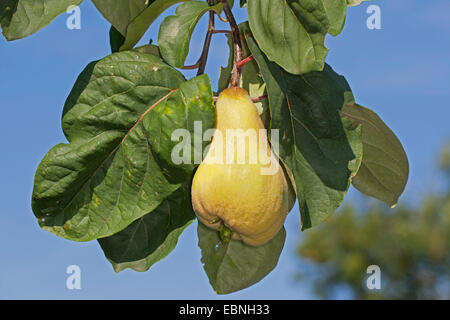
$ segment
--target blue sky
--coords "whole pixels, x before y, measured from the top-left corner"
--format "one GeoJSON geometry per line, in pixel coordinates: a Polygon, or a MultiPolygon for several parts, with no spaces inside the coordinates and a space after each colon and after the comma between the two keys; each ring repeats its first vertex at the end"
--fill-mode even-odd
{"type": "MultiPolygon", "coordinates": [[[[56,144],[65,141],[60,125],[63,104],[77,77],[86,64],[109,54],[108,24],[88,0],[81,5],[82,30],[67,30],[66,25],[67,14],[63,14],[46,28],[28,38],[8,43],[2,36],[0,40],[0,106],[3,122],[0,129],[2,155],[0,161],[0,299],[22,298],[101,299],[292,299],[313,298],[310,286],[293,281],[301,265],[295,254],[295,247],[301,239],[298,206],[294,208],[286,220],[287,241],[276,269],[258,284],[237,293],[225,296],[215,295],[201,266],[195,223],[182,235],[175,251],[144,274],[127,270],[116,275],[96,242],[76,243],[62,239],[39,229],[30,207],[33,178],[36,167],[47,151],[56,144]],[[73,264],[80,265],[82,274],[82,290],[66,290],[66,267],[73,264]]],[[[342,34],[335,38],[328,36],[326,43],[330,50],[327,62],[349,81],[358,103],[375,110],[400,138],[410,159],[410,179],[400,203],[414,205],[423,194],[438,186],[438,173],[435,167],[436,155],[446,139],[450,139],[450,65],[448,61],[450,54],[450,2],[446,0],[421,1],[405,0],[381,0],[366,3],[349,9],[346,25],[342,34]],[[381,7],[382,30],[369,30],[366,26],[367,8],[372,3],[381,7]]],[[[215,85],[219,66],[226,64],[228,49],[223,35],[215,35],[207,72],[215,85]]],[[[191,52],[187,63],[194,63],[200,53],[206,20],[202,19],[191,43],[191,52]]],[[[154,25],[145,36],[144,43],[152,37],[156,41],[158,28],[154,25]]],[[[349,203],[360,199],[358,192],[351,189],[345,201],[349,203]]],[[[238,10],[237,17],[240,22],[245,20],[245,10],[238,10]]],[[[173,7],[167,13],[175,12],[173,7]]]]}

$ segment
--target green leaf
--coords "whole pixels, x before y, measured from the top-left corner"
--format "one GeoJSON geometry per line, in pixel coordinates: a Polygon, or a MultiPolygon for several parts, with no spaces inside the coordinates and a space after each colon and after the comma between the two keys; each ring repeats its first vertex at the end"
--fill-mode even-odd
{"type": "Polygon", "coordinates": [[[371,110],[355,104],[346,104],[342,110],[342,115],[350,120],[354,123],[362,125],[363,156],[361,166],[352,182],[355,187],[363,193],[383,201],[392,207],[396,205],[399,197],[402,193],[406,185],[409,172],[409,166],[406,154],[399,140],[391,130],[380,118],[376,113],[371,110]]]}
{"type": "Polygon", "coordinates": [[[350,6],[356,6],[360,4],[364,1],[368,1],[366,0],[345,0],[347,1],[347,5],[350,6]]]}
{"type": "Polygon", "coordinates": [[[128,25],[126,29],[125,36],[125,41],[120,50],[122,51],[130,49],[134,47],[144,35],[153,22],[166,10],[173,5],[180,2],[186,1],[188,0],[153,0],[150,5],[131,21],[128,25]]]}
{"type": "Polygon", "coordinates": [[[344,26],[346,17],[347,8],[347,4],[346,0],[321,0],[323,3],[325,11],[330,23],[330,27],[328,31],[331,35],[336,36],[341,32],[344,26]]]}
{"type": "Polygon", "coordinates": [[[207,12],[211,10],[214,10],[219,13],[222,11],[222,3],[219,3],[213,6],[209,6],[207,2],[201,1],[190,1],[182,3],[179,7],[178,6],[175,15],[166,17],[161,24],[158,37],[158,43],[163,58],[171,65],[179,68],[183,67],[189,51],[189,44],[192,33],[200,18],[207,12]]]}
{"type": "Polygon", "coordinates": [[[136,51],[143,53],[151,54],[157,56],[157,57],[161,57],[160,54],[159,47],[155,45],[151,44],[147,44],[149,45],[145,45],[134,48],[133,50],[136,51]]]}
{"type": "Polygon", "coordinates": [[[155,263],[166,257],[175,247],[181,234],[194,220],[195,214],[192,208],[190,191],[191,181],[190,178],[183,186],[162,202],[156,209],[135,221],[125,229],[109,237],[98,240],[106,256],[113,266],[116,273],[128,268],[134,269],[136,271],[146,271],[155,263]]]}
{"type": "Polygon", "coordinates": [[[112,53],[120,51],[119,50],[121,45],[124,43],[125,39],[123,35],[113,26],[111,26],[109,34],[110,38],[110,43],[111,51],[112,53]]]}
{"type": "Polygon", "coordinates": [[[24,38],[38,31],[46,26],[59,15],[65,12],[72,5],[79,5],[83,0],[2,0],[0,3],[0,22],[3,34],[8,41],[24,38]]]}
{"type": "Polygon", "coordinates": [[[270,60],[275,62],[289,72],[295,74],[301,74],[313,71],[319,71],[323,69],[325,60],[328,50],[324,45],[325,36],[330,28],[330,24],[321,0],[309,0],[305,1],[293,0],[250,0],[248,3],[248,14],[249,22],[252,33],[261,49],[267,56],[270,60]]]}
{"type": "Polygon", "coordinates": [[[327,64],[322,72],[312,72],[301,76],[289,74],[275,64],[270,62],[261,52],[252,38],[247,36],[248,44],[259,66],[267,87],[272,121],[270,129],[279,129],[279,155],[293,173],[301,213],[303,230],[319,224],[335,211],[341,203],[349,187],[351,178],[359,168],[362,156],[361,128],[356,126],[346,119],[341,119],[340,112],[349,93],[350,89],[344,78],[336,74],[327,64]]]}
{"type": "Polygon", "coordinates": [[[257,247],[248,246],[241,241],[235,240],[225,243],[220,240],[219,232],[206,227],[202,223],[198,223],[198,229],[199,247],[201,248],[202,256],[201,260],[204,265],[204,269],[215,292],[219,294],[228,294],[248,287],[258,282],[275,268],[284,245],[286,234],[284,228],[270,241],[264,245],[257,247]]]}
{"type": "MultiPolygon", "coordinates": [[[[32,208],[42,228],[64,238],[80,241],[87,241],[112,235],[123,229],[137,219],[154,210],[192,174],[194,164],[174,164],[171,159],[171,151],[179,142],[171,140],[171,135],[175,129],[185,128],[194,136],[194,121],[201,121],[205,130],[214,127],[214,103],[209,78],[204,76],[185,81],[183,76],[156,56],[132,51],[126,51],[113,54],[95,63],[90,64],[78,79],[65,105],[62,126],[70,144],[59,144],[49,151],[40,164],[36,173],[32,201],[32,208]]],[[[192,152],[197,150],[195,145],[192,152]]]]}
{"type": "MultiPolygon", "coordinates": [[[[149,0],[123,0],[119,1],[115,0],[91,0],[97,8],[102,14],[122,35],[126,36],[126,30],[129,23],[140,14],[143,10],[147,8],[149,0]]],[[[153,0],[149,1],[153,3],[153,0]]]]}
{"type": "Polygon", "coordinates": [[[0,25],[4,28],[9,25],[14,14],[17,10],[18,2],[18,0],[3,0],[0,4],[0,25]]]}

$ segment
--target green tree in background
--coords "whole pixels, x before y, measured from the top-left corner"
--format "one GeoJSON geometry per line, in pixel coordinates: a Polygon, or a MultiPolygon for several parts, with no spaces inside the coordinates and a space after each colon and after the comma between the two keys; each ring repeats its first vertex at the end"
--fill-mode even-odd
{"type": "Polygon", "coordinates": [[[344,288],[354,299],[450,299],[450,144],[446,145],[440,157],[440,168],[445,180],[445,192],[425,195],[417,209],[400,206],[393,210],[380,206],[374,206],[361,213],[351,206],[345,207],[340,214],[332,217],[320,227],[306,232],[297,252],[306,261],[300,275],[300,280],[312,279],[315,292],[320,298],[333,298],[334,293],[344,288]],[[369,276],[366,268],[371,265],[378,265],[381,270],[381,289],[367,290],[366,281],[369,276]]]}

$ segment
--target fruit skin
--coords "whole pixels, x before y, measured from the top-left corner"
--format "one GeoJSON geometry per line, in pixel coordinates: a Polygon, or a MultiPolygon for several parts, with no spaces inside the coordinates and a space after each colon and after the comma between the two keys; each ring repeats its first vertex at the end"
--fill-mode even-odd
{"type": "MultiPolygon", "coordinates": [[[[226,158],[227,134],[227,129],[242,129],[244,132],[249,129],[254,129],[258,138],[264,126],[257,111],[246,90],[239,88],[233,87],[225,90],[220,94],[216,104],[216,129],[208,153],[194,175],[192,186],[192,201],[194,210],[199,220],[209,228],[219,230],[223,224],[233,231],[233,239],[239,239],[252,246],[259,246],[265,244],[275,236],[282,227],[289,209],[290,196],[287,181],[283,171],[271,149],[265,131],[262,139],[257,140],[257,152],[263,151],[272,164],[261,163],[261,158],[257,155],[257,161],[251,162],[252,149],[248,139],[245,144],[245,163],[236,163],[237,158],[236,151],[232,163],[227,163],[226,158]],[[276,167],[275,174],[262,174],[262,168],[267,168],[271,165],[276,167]],[[218,159],[223,159],[223,163],[214,162],[214,154],[218,159]],[[222,149],[223,158],[218,157],[222,149]]],[[[234,140],[235,151],[238,146],[234,140]]]]}

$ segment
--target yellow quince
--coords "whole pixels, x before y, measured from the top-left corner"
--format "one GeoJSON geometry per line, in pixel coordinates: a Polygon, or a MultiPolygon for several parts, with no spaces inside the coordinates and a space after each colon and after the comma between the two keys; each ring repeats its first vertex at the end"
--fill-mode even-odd
{"type": "Polygon", "coordinates": [[[267,133],[254,104],[246,91],[241,88],[234,87],[224,90],[220,95],[216,104],[216,125],[211,144],[207,154],[194,175],[192,186],[192,200],[194,210],[200,222],[212,229],[221,230],[225,227],[232,234],[232,238],[244,241],[247,245],[258,246],[263,245],[272,239],[281,229],[290,208],[290,202],[289,189],[285,174],[271,148],[267,138],[267,133]]]}

